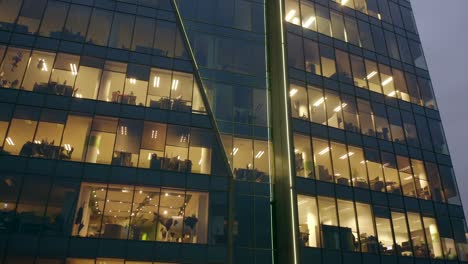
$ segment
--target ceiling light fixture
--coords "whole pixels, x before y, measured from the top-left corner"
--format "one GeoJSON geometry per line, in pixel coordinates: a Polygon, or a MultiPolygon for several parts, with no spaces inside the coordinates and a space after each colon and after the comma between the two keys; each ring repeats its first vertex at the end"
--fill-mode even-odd
{"type": "Polygon", "coordinates": [[[316,17],[314,16],[309,17],[305,22],[304,22],[302,26],[305,28],[307,28],[313,24],[316,19],[316,17]]]}
{"type": "Polygon", "coordinates": [[[377,71],[372,71],[371,73],[367,75],[366,79],[369,80],[370,79],[376,75],[377,75],[377,71]]]}
{"type": "Polygon", "coordinates": [[[294,16],[296,12],[296,11],[297,10],[293,9],[289,11],[285,18],[287,22],[291,22],[291,20],[294,16]]]}

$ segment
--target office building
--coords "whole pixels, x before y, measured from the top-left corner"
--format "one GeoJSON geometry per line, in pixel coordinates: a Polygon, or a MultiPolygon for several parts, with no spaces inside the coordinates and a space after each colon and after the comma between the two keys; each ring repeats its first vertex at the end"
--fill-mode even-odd
{"type": "Polygon", "coordinates": [[[467,228],[446,141],[409,0],[95,0],[0,0],[0,264],[60,264],[263,263],[385,264],[468,263],[467,228]]]}

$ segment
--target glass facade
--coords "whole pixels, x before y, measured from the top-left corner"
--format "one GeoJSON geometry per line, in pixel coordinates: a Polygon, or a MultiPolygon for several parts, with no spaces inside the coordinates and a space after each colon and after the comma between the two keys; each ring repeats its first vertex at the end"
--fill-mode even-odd
{"type": "Polygon", "coordinates": [[[0,0],[0,264],[113,264],[220,263],[329,263],[334,264],[401,263],[468,263],[468,232],[440,116],[410,5],[407,0],[179,0],[0,0]]]}

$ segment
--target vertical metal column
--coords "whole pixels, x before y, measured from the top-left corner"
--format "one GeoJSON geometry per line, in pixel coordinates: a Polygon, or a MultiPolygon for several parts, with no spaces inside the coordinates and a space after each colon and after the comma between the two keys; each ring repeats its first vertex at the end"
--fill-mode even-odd
{"type": "Polygon", "coordinates": [[[293,144],[289,110],[289,87],[287,75],[287,61],[286,34],[283,21],[284,15],[284,4],[283,0],[268,0],[266,4],[267,42],[267,63],[269,72],[270,100],[271,137],[273,148],[273,169],[272,173],[273,191],[272,212],[273,221],[272,226],[274,249],[274,263],[283,264],[299,264],[297,213],[296,205],[297,201],[295,189],[295,177],[293,165],[293,144]]]}

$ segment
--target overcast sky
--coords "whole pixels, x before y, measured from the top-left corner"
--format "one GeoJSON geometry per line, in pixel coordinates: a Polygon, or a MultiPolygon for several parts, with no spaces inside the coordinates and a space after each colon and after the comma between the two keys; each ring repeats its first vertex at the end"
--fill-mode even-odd
{"type": "Polygon", "coordinates": [[[468,0],[411,0],[420,36],[428,65],[445,131],[461,194],[466,216],[468,216],[468,116],[468,19],[466,12],[468,8],[468,0]]]}

